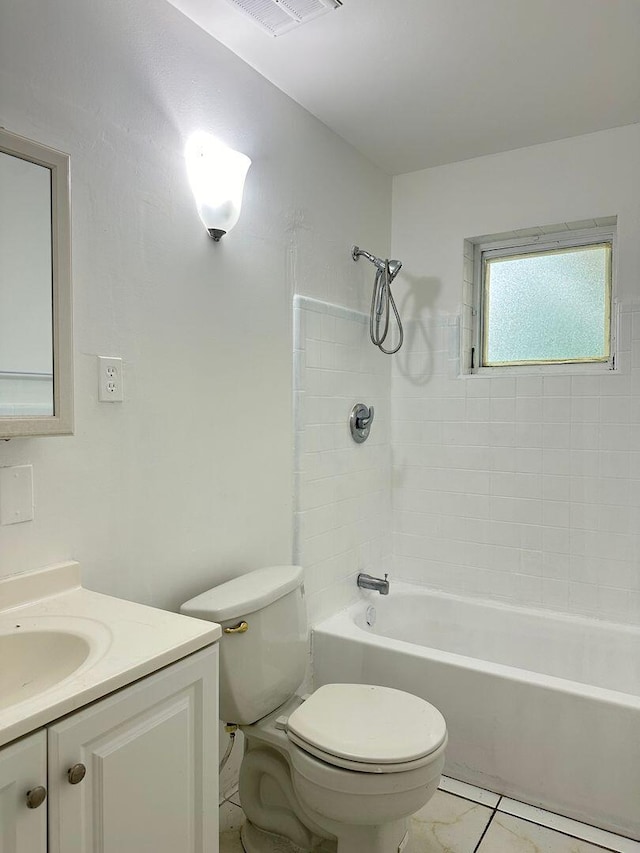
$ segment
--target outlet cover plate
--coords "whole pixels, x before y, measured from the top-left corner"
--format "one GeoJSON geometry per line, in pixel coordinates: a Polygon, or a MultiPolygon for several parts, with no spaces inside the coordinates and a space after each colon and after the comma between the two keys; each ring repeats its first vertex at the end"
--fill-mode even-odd
{"type": "Polygon", "coordinates": [[[123,384],[122,361],[121,357],[110,357],[98,356],[98,399],[102,402],[123,402],[123,384]]]}
{"type": "Polygon", "coordinates": [[[34,520],[33,494],[33,471],[32,464],[0,468],[0,524],[7,525],[34,520]]]}

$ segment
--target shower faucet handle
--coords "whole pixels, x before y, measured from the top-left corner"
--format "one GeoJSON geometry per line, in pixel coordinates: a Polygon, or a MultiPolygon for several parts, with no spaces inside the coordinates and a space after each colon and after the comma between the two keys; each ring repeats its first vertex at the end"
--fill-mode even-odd
{"type": "Polygon", "coordinates": [[[353,407],[351,411],[349,422],[350,429],[353,440],[357,443],[362,443],[368,438],[371,426],[374,416],[374,406],[368,407],[362,403],[356,403],[353,407]]]}
{"type": "Polygon", "coordinates": [[[369,427],[374,417],[374,407],[372,406],[364,411],[360,410],[360,411],[356,416],[356,427],[360,429],[365,429],[369,427]]]}

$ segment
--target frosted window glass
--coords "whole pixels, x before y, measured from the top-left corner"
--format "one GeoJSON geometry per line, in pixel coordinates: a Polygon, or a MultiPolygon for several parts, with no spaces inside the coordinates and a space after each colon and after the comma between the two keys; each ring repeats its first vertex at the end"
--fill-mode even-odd
{"type": "Polygon", "coordinates": [[[607,361],[610,351],[611,244],[600,244],[531,254],[491,258],[485,261],[483,324],[483,363],[487,366],[518,363],[607,361]]]}

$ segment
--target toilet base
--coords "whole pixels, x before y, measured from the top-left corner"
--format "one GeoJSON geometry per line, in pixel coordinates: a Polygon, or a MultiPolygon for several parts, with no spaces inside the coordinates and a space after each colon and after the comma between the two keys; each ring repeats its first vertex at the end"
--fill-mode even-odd
{"type": "Polygon", "coordinates": [[[337,846],[337,853],[361,853],[365,851],[369,853],[401,853],[408,843],[409,823],[407,819],[393,822],[378,826],[350,826],[341,828],[337,846]]]}
{"type": "Polygon", "coordinates": [[[337,843],[326,838],[311,848],[301,848],[282,836],[266,832],[246,821],[241,830],[241,842],[245,853],[364,853],[396,853],[403,850],[408,840],[408,820],[402,820],[380,826],[356,826],[342,828],[341,836],[337,843]]]}
{"type": "Polygon", "coordinates": [[[267,832],[257,827],[247,820],[243,825],[241,831],[241,843],[245,853],[337,853],[337,846],[335,841],[325,839],[313,848],[301,848],[285,837],[267,832]]]}

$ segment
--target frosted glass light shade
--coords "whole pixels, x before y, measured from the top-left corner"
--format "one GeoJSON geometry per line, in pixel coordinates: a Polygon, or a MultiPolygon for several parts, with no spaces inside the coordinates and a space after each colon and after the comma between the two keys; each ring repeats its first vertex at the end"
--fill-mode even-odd
{"type": "Polygon", "coordinates": [[[190,137],[185,148],[185,156],[189,181],[195,198],[199,216],[213,239],[217,241],[235,226],[240,216],[245,179],[251,162],[249,157],[228,147],[212,136],[204,132],[197,132],[190,137]]]}

